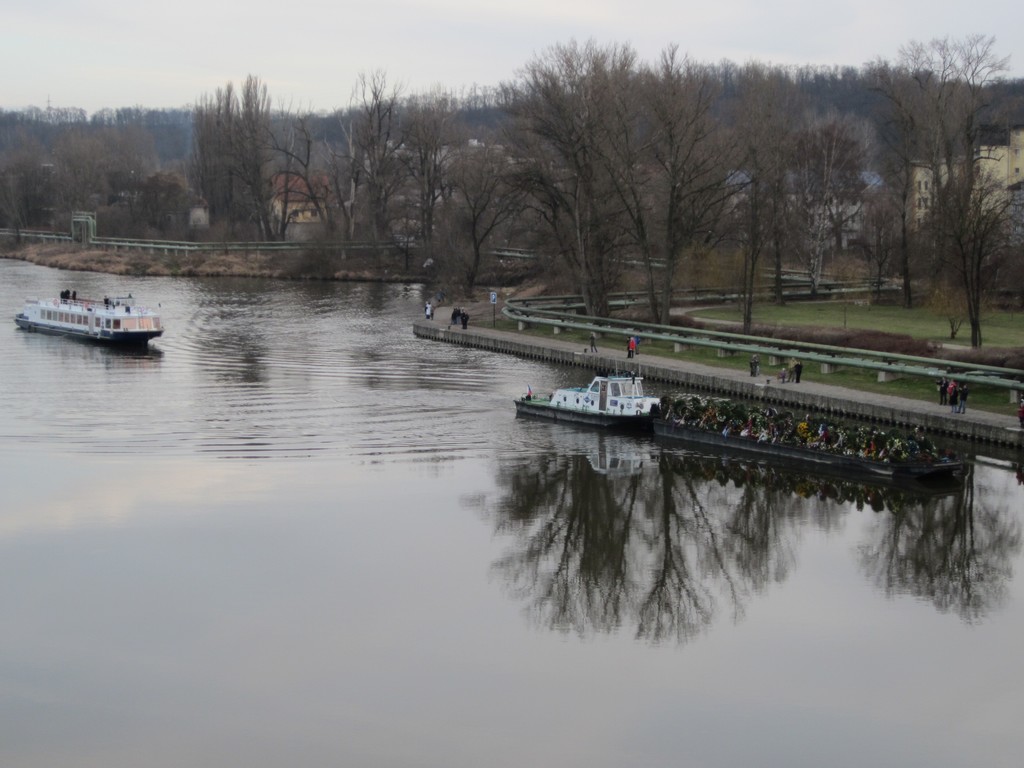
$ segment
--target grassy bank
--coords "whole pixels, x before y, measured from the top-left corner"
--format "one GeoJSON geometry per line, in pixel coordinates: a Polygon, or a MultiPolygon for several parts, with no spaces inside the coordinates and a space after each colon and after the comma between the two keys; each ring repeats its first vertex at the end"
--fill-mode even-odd
{"type": "MultiPolygon", "coordinates": [[[[929,379],[906,377],[887,382],[878,382],[876,371],[853,369],[841,369],[829,374],[821,374],[815,365],[806,365],[803,376],[806,381],[817,381],[867,392],[872,392],[938,404],[936,383],[929,379]]],[[[691,361],[702,365],[745,372],[749,370],[749,362],[746,356],[736,355],[721,358],[715,349],[692,348],[677,353],[670,342],[643,340],[640,360],[660,357],[691,361]]],[[[995,413],[1015,415],[1015,409],[1009,402],[1008,392],[1004,389],[980,385],[972,387],[968,407],[995,413]]],[[[626,357],[625,340],[617,337],[598,340],[598,349],[606,355],[626,357]]],[[[523,333],[542,338],[551,338],[552,329],[540,326],[523,331],[517,331],[518,324],[500,318],[496,325],[499,329],[523,333]]],[[[558,340],[578,343],[581,349],[589,348],[589,332],[566,330],[559,334],[558,340]]],[[[762,366],[762,376],[767,378],[779,372],[762,366]]]]}
{"type": "MultiPolygon", "coordinates": [[[[950,339],[950,325],[947,317],[926,308],[906,309],[902,307],[852,302],[824,301],[791,303],[786,305],[761,304],[754,306],[753,321],[756,325],[779,327],[801,326],[805,327],[855,329],[907,334],[915,338],[945,345],[970,346],[970,329],[964,322],[955,339],[950,339]]],[[[1024,347],[1024,312],[993,312],[984,313],[982,320],[982,333],[985,346],[1000,347],[1024,347]]],[[[732,305],[699,309],[687,314],[698,320],[741,322],[738,306],[732,305]]]]}

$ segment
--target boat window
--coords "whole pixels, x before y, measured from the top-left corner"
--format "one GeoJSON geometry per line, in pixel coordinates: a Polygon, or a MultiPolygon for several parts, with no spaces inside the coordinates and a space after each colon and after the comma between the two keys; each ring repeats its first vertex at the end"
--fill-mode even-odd
{"type": "Polygon", "coordinates": [[[618,397],[621,395],[621,391],[620,384],[616,382],[612,382],[610,386],[610,395],[613,397],[618,397]]]}
{"type": "Polygon", "coordinates": [[[599,382],[594,381],[596,382],[593,382],[590,388],[591,392],[595,393],[599,392],[599,386],[600,388],[599,382]]]}
{"type": "Polygon", "coordinates": [[[113,320],[113,329],[118,330],[121,328],[121,321],[118,317],[113,320]]]}

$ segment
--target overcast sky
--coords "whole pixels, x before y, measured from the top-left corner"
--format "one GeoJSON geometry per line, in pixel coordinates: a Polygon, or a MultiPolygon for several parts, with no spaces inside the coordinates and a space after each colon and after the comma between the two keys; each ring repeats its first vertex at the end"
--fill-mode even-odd
{"type": "Polygon", "coordinates": [[[437,85],[457,91],[470,85],[492,86],[513,78],[523,65],[552,46],[572,40],[630,44],[642,60],[654,63],[665,46],[674,44],[696,61],[859,66],[879,58],[894,60],[905,43],[980,34],[996,36],[996,54],[1010,57],[1010,77],[1024,77],[1024,29],[1018,4],[1003,0],[975,4],[948,0],[859,0],[847,3],[812,0],[514,0],[351,0],[288,2],[265,0],[182,0],[158,3],[120,0],[10,0],[3,12],[4,37],[0,52],[0,107],[13,110],[29,106],[80,107],[91,113],[106,107],[184,107],[229,82],[240,84],[250,73],[263,79],[276,106],[329,111],[349,104],[358,73],[382,70],[407,93],[423,92],[437,85]]]}

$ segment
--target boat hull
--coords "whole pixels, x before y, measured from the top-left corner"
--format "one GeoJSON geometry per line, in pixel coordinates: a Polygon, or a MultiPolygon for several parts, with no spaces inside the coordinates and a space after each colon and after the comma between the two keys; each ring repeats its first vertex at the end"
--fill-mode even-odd
{"type": "Polygon", "coordinates": [[[581,411],[554,405],[548,400],[531,400],[525,399],[514,400],[517,416],[544,419],[557,422],[585,425],[603,429],[639,432],[651,432],[654,418],[651,414],[619,414],[581,411]]]}
{"type": "Polygon", "coordinates": [[[781,466],[805,470],[811,469],[819,473],[842,478],[855,478],[885,481],[916,480],[928,481],[941,478],[951,478],[963,472],[963,462],[958,460],[927,462],[900,462],[892,463],[853,456],[831,453],[810,448],[763,442],[747,437],[734,435],[726,436],[718,432],[711,432],[673,423],[669,420],[659,419],[652,424],[656,436],[677,440],[696,447],[711,449],[720,454],[758,459],[781,466]]]}
{"type": "Polygon", "coordinates": [[[23,330],[101,344],[119,346],[144,346],[152,339],[162,335],[163,329],[157,329],[122,331],[111,331],[104,329],[93,332],[87,330],[55,326],[32,320],[23,314],[15,315],[15,324],[23,330]]]}

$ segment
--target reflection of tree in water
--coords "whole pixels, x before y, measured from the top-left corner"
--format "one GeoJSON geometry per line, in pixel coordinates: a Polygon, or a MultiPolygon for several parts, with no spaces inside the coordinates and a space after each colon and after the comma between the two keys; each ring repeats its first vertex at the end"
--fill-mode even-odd
{"type": "Polygon", "coordinates": [[[1012,560],[1019,553],[1021,545],[1020,525],[1003,503],[986,500],[978,491],[972,466],[968,472],[963,493],[944,498],[941,504],[920,507],[910,506],[875,519],[873,536],[860,549],[862,566],[887,595],[907,593],[929,600],[942,612],[956,612],[964,621],[975,622],[1005,602],[1012,573],[1012,560]]]}
{"type": "Polygon", "coordinates": [[[729,465],[666,453],[659,458],[657,482],[651,483],[647,503],[649,523],[641,533],[650,581],[640,590],[637,611],[638,635],[656,640],[672,637],[682,641],[696,634],[713,620],[719,597],[724,597],[735,619],[741,618],[745,601],[751,592],[761,591],[770,581],[783,579],[793,560],[792,548],[783,532],[788,522],[776,512],[783,507],[777,489],[769,483],[751,482],[751,477],[730,472],[729,465]]]}
{"type": "Polygon", "coordinates": [[[828,529],[836,525],[846,508],[842,501],[883,508],[927,503],[891,490],[879,490],[774,471],[754,465],[737,464],[665,452],[628,476],[597,473],[585,456],[546,454],[526,464],[504,467],[498,479],[504,493],[496,506],[499,531],[515,537],[513,548],[494,565],[515,595],[529,601],[532,615],[540,624],[568,632],[613,631],[625,623],[636,626],[636,636],[653,641],[689,639],[711,623],[724,600],[735,619],[741,617],[746,600],[772,583],[785,580],[795,561],[795,540],[801,524],[809,520],[828,529]]]}
{"type": "Polygon", "coordinates": [[[623,597],[632,591],[626,551],[641,473],[615,477],[596,473],[585,457],[545,455],[540,461],[517,467],[503,476],[508,492],[501,504],[499,530],[516,534],[522,545],[495,565],[509,574],[512,591],[532,599],[539,613],[546,614],[546,623],[555,628],[584,631],[588,624],[610,628],[620,624],[623,597]]]}

